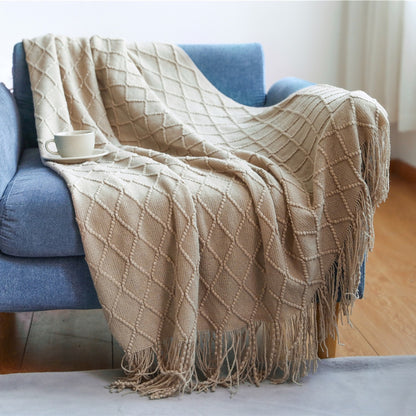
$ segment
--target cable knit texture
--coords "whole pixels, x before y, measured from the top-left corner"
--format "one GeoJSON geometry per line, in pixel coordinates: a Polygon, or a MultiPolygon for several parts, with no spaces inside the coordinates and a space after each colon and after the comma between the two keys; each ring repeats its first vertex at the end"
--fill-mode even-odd
{"type": "Polygon", "coordinates": [[[375,207],[386,198],[388,190],[389,128],[386,113],[378,103],[363,92],[350,92],[327,85],[309,86],[271,108],[245,107],[226,97],[210,84],[181,49],[170,44],[150,43],[127,45],[124,41],[100,38],[74,39],[49,35],[24,42],[34,100],[37,132],[41,156],[46,157],[44,143],[60,130],[92,128],[96,133],[96,146],[111,152],[100,160],[68,165],[43,161],[62,176],[70,189],[89,268],[110,329],[126,353],[123,362],[127,375],[113,384],[114,389],[130,388],[155,399],[186,391],[212,389],[219,385],[232,386],[247,380],[257,384],[266,378],[275,381],[297,380],[316,366],[317,350],[327,336],[336,332],[335,308],[338,297],[343,314],[348,315],[355,300],[361,262],[373,243],[373,215],[375,207]]]}

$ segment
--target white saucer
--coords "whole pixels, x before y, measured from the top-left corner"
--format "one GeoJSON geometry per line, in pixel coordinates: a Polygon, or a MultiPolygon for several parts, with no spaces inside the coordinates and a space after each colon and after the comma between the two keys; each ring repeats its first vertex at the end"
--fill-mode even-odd
{"type": "Polygon", "coordinates": [[[70,164],[81,163],[87,161],[91,161],[96,160],[108,154],[109,152],[105,150],[101,149],[94,149],[93,153],[92,154],[87,156],[69,157],[62,157],[58,155],[51,155],[43,158],[46,160],[65,164],[70,164]]]}

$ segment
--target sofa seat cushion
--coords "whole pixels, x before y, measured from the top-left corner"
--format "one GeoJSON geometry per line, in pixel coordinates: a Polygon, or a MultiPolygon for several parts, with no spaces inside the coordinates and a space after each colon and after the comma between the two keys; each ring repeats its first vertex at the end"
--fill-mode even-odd
{"type": "Polygon", "coordinates": [[[0,253],[0,312],[9,312],[35,311],[61,309],[94,309],[101,307],[91,278],[88,266],[83,256],[71,257],[62,257],[36,258],[8,256],[0,253]]]}
{"type": "Polygon", "coordinates": [[[8,185],[0,201],[0,250],[5,254],[22,257],[54,257],[79,256],[84,254],[81,240],[70,195],[65,183],[55,172],[42,164],[37,147],[24,150],[15,175],[8,185]]]}

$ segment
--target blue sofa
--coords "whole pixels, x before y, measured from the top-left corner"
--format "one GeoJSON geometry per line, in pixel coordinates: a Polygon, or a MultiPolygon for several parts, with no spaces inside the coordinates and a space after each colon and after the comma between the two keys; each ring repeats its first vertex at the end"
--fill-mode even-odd
{"type": "MultiPolygon", "coordinates": [[[[64,181],[53,171],[43,165],[39,156],[33,110],[32,94],[23,46],[20,42],[14,47],[13,62],[13,94],[1,83],[0,88],[0,312],[35,311],[57,309],[91,309],[100,307],[85,259],[69,193],[64,181]]],[[[312,84],[292,77],[277,81],[266,94],[264,83],[264,62],[261,44],[242,44],[238,45],[181,45],[209,80],[222,92],[240,103],[252,106],[267,106],[275,104],[297,90],[312,84]]],[[[359,289],[362,296],[363,279],[359,289]]],[[[362,265],[362,278],[365,271],[362,265]]]]}

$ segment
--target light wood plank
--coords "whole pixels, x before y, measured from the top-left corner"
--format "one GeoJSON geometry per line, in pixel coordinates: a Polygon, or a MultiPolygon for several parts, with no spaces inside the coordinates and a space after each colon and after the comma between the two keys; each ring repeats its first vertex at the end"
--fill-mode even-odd
{"type": "Polygon", "coordinates": [[[411,321],[410,316],[415,316],[415,309],[411,310],[408,306],[401,304],[400,298],[394,298],[386,305],[383,298],[382,300],[369,302],[362,307],[363,312],[357,318],[357,326],[360,330],[365,333],[369,342],[379,355],[411,355],[416,354],[416,338],[415,325],[411,321]]]}
{"type": "MultiPolygon", "coordinates": [[[[416,297],[416,184],[408,182],[396,175],[392,175],[390,192],[387,201],[377,210],[375,218],[375,231],[376,235],[374,251],[369,255],[367,266],[365,296],[363,300],[357,301],[353,312],[352,319],[357,329],[364,339],[378,355],[395,355],[416,354],[416,305],[414,301],[416,297]]],[[[358,335],[350,332],[347,336],[345,342],[351,352],[358,352],[364,344],[358,335]]]]}
{"type": "Polygon", "coordinates": [[[339,326],[339,344],[337,345],[335,357],[339,357],[360,356],[373,356],[378,355],[377,352],[367,340],[363,334],[356,327],[352,321],[352,326],[345,322],[339,326]]]}
{"type": "Polygon", "coordinates": [[[59,311],[35,312],[32,325],[22,366],[22,372],[49,371],[68,371],[112,368],[112,348],[111,335],[104,317],[102,310],[90,310],[84,311],[63,310],[59,311]]]}

